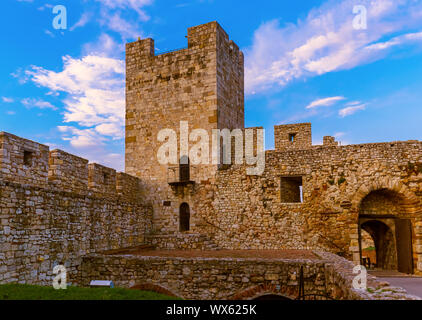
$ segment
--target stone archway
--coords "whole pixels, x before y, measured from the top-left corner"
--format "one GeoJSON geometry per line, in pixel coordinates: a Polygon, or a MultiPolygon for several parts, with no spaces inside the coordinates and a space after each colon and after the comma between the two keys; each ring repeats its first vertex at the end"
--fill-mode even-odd
{"type": "Polygon", "coordinates": [[[390,189],[382,188],[370,192],[360,201],[359,210],[358,227],[360,263],[363,264],[362,253],[362,229],[370,234],[375,244],[376,256],[376,265],[377,269],[398,271],[406,273],[413,273],[414,265],[412,247],[412,221],[415,217],[409,209],[409,200],[401,193],[390,189]]]}

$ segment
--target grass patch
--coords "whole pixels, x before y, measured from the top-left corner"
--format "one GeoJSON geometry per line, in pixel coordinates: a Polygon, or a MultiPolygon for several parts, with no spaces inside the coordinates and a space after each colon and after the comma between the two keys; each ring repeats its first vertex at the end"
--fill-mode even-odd
{"type": "Polygon", "coordinates": [[[178,298],[167,296],[153,292],[129,289],[117,288],[85,288],[69,286],[64,290],[56,290],[52,287],[30,285],[12,284],[8,284],[4,285],[0,285],[0,300],[178,300],[178,298]]]}

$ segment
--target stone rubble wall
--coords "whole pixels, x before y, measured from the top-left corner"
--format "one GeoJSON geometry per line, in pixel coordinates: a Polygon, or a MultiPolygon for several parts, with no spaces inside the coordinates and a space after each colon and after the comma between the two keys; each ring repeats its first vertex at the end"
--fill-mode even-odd
{"type": "Polygon", "coordinates": [[[73,282],[72,275],[75,275],[82,255],[100,251],[138,245],[145,242],[145,235],[150,233],[152,228],[152,207],[146,204],[141,196],[142,183],[139,179],[96,164],[89,165],[87,160],[71,155],[60,150],[54,150],[49,154],[49,147],[2,132],[0,136],[0,155],[0,248],[0,283],[15,282],[33,284],[51,285],[53,267],[58,264],[63,264],[67,267],[70,277],[69,282],[73,282]],[[23,164],[23,152],[31,149],[33,162],[29,165],[23,164]],[[109,182],[103,185],[104,176],[109,182]]]}
{"type": "Polygon", "coordinates": [[[345,259],[329,253],[318,251],[316,260],[302,259],[277,259],[247,258],[183,258],[173,257],[147,256],[116,255],[108,256],[94,254],[83,257],[78,276],[80,286],[88,286],[91,280],[100,279],[113,281],[117,287],[121,287],[156,290],[182,298],[194,300],[203,299],[215,300],[228,299],[250,299],[267,294],[276,294],[295,300],[299,294],[298,288],[300,269],[303,265],[305,283],[305,294],[328,295],[331,299],[342,300],[413,299],[420,299],[406,293],[403,289],[391,287],[378,281],[373,276],[368,276],[369,290],[358,290],[353,288],[352,283],[354,277],[353,270],[354,264],[345,259]]]}
{"type": "Polygon", "coordinates": [[[218,171],[214,179],[197,184],[195,188],[192,208],[194,208],[197,222],[193,231],[209,235],[219,247],[229,249],[322,249],[336,253],[359,263],[358,224],[360,213],[378,212],[382,214],[393,214],[397,217],[411,219],[413,228],[413,250],[416,272],[422,272],[422,142],[411,141],[331,147],[327,146],[314,146],[309,149],[302,149],[280,152],[272,150],[266,151],[266,169],[262,176],[246,176],[245,166],[237,165],[218,171]],[[303,185],[303,203],[282,203],[281,198],[281,177],[302,175],[303,185]],[[370,194],[362,209],[360,205],[367,195],[376,190],[385,191],[389,201],[375,194],[370,194]]]}
{"type": "Polygon", "coordinates": [[[218,250],[218,247],[208,236],[200,234],[196,234],[182,233],[183,234],[165,235],[150,235],[146,236],[146,243],[152,245],[157,249],[174,250],[218,250]]]}

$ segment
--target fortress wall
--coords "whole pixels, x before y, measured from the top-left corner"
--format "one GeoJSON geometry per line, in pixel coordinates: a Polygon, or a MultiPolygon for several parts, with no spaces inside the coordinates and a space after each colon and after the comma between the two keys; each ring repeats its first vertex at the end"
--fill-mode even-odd
{"type": "Polygon", "coordinates": [[[0,283],[18,282],[32,284],[51,285],[53,267],[58,264],[64,264],[68,269],[70,282],[74,281],[81,256],[90,253],[143,244],[145,235],[151,232],[152,208],[146,204],[140,194],[140,179],[121,173],[116,174],[115,170],[91,163],[88,170],[88,161],[59,150],[53,150],[48,158],[48,147],[2,132],[1,137],[0,216],[0,283]],[[31,166],[24,166],[22,155],[27,148],[33,151],[33,161],[31,166]],[[27,176],[23,172],[33,173],[27,176]]]}
{"type": "MultiPolygon", "coordinates": [[[[218,171],[214,180],[198,185],[194,205],[198,227],[196,231],[209,234],[219,247],[231,249],[318,249],[329,250],[355,260],[358,251],[357,230],[359,203],[370,191],[387,189],[401,197],[400,208],[393,212],[397,217],[411,218],[414,231],[413,246],[415,264],[422,272],[422,142],[413,141],[372,144],[354,145],[340,147],[324,146],[315,146],[306,150],[293,150],[282,152],[266,151],[266,169],[262,176],[247,176],[245,170],[245,166],[234,165],[227,169],[218,171]],[[282,178],[286,177],[302,177],[303,203],[286,203],[282,199],[282,178]]],[[[375,204],[379,213],[392,214],[391,210],[387,210],[385,200],[375,204]]],[[[374,204],[370,209],[374,211],[374,204]]]]}

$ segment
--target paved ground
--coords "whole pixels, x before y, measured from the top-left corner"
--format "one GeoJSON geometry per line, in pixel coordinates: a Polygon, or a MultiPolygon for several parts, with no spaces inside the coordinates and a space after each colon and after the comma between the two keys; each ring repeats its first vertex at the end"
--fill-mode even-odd
{"type": "Polygon", "coordinates": [[[321,259],[310,250],[220,250],[212,251],[178,250],[155,250],[148,248],[132,248],[130,249],[111,250],[104,253],[107,254],[126,254],[143,256],[168,257],[197,258],[249,258],[272,259],[302,259],[317,260],[321,259]]]}
{"type": "Polygon", "coordinates": [[[394,271],[370,271],[369,273],[377,277],[378,280],[388,282],[392,286],[402,287],[407,290],[408,294],[414,295],[418,296],[422,298],[422,277],[414,276],[401,273],[394,271]]]}
{"type": "Polygon", "coordinates": [[[415,278],[417,277],[408,277],[400,278],[392,277],[388,277],[386,278],[378,278],[379,280],[388,282],[390,285],[405,288],[408,294],[409,294],[417,296],[422,298],[422,279],[421,277],[415,278]]]}

